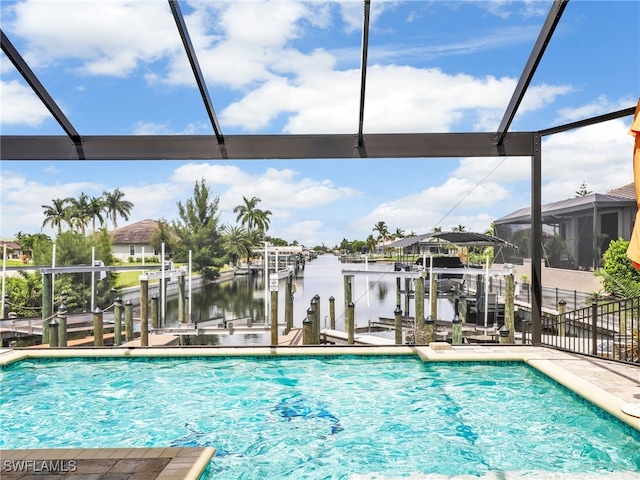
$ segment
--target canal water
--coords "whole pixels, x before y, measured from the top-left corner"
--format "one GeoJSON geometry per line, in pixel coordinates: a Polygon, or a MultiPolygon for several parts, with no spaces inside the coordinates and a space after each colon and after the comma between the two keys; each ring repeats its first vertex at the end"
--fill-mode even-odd
{"type": "MultiPolygon", "coordinates": [[[[397,300],[396,275],[393,262],[341,263],[337,256],[326,254],[307,262],[304,270],[295,280],[295,290],[293,304],[293,327],[301,327],[313,297],[319,295],[321,328],[329,328],[329,314],[330,296],[335,298],[336,329],[344,332],[344,283],[343,270],[360,271],[352,279],[352,300],[355,305],[356,327],[363,327],[382,317],[393,318],[397,300]]],[[[237,325],[245,325],[248,319],[255,328],[255,333],[239,333],[219,335],[199,335],[189,339],[192,344],[203,345],[270,345],[269,321],[265,316],[265,311],[269,312],[269,306],[265,309],[265,296],[270,301],[270,291],[265,291],[264,274],[240,275],[228,280],[207,284],[192,292],[191,321],[199,322],[217,318],[221,323],[233,322],[237,325]]],[[[279,285],[278,308],[278,320],[281,325],[285,323],[285,302],[286,280],[282,279],[279,285]]],[[[453,308],[450,301],[442,299],[438,302],[438,318],[453,319],[453,308]]],[[[169,299],[167,306],[167,317],[169,326],[177,326],[177,299],[169,299]]],[[[425,315],[430,314],[428,297],[425,301],[425,315]]],[[[408,315],[413,315],[415,306],[412,298],[408,315]]],[[[401,309],[405,309],[404,294],[401,301],[401,309]]]]}

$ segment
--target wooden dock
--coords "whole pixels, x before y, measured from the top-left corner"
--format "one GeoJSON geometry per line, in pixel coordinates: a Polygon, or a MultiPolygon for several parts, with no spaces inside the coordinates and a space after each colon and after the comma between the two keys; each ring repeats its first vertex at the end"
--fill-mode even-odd
{"type": "MultiPolygon", "coordinates": [[[[395,343],[393,339],[386,338],[378,336],[366,334],[356,334],[354,337],[354,344],[365,345],[394,345],[395,343]]],[[[334,344],[348,344],[348,334],[345,332],[329,329],[323,329],[321,332],[321,342],[327,344],[327,343],[334,344]]]]}

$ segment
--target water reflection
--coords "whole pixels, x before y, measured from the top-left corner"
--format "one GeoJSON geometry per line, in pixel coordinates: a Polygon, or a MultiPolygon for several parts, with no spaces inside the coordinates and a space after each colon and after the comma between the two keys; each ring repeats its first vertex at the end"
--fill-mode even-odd
{"type": "MultiPolygon", "coordinates": [[[[371,275],[361,274],[353,276],[352,289],[352,299],[355,305],[356,326],[367,326],[370,320],[377,320],[380,316],[393,318],[397,300],[396,278],[392,263],[343,264],[334,255],[322,255],[306,264],[304,272],[295,279],[295,290],[293,304],[293,322],[295,327],[301,327],[312,299],[318,294],[320,298],[320,314],[323,328],[329,326],[329,297],[335,298],[336,326],[337,330],[344,330],[344,283],[343,270],[371,271],[371,275]]],[[[208,284],[192,292],[192,309],[191,320],[197,322],[218,318],[221,323],[231,321],[245,324],[248,320],[256,329],[256,333],[225,335],[202,335],[190,337],[190,343],[196,345],[270,345],[270,335],[265,317],[265,293],[270,298],[270,292],[265,292],[264,275],[242,275],[223,282],[208,284]]],[[[284,323],[286,280],[282,279],[279,285],[278,315],[279,323],[284,323]]],[[[439,300],[438,305],[439,318],[453,319],[453,308],[449,300],[439,300]]],[[[170,326],[177,324],[177,299],[170,299],[167,306],[167,318],[170,326]]],[[[429,300],[425,304],[425,315],[429,315],[429,300]]],[[[413,315],[414,304],[412,299],[409,314],[413,315]]],[[[406,309],[403,296],[401,308],[406,309]]]]}

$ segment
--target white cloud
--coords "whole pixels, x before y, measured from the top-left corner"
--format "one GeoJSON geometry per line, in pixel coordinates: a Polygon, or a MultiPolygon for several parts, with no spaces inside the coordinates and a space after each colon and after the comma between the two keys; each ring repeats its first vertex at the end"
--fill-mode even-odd
{"type": "MultiPolygon", "coordinates": [[[[281,237],[290,240],[290,241],[297,240],[300,244],[308,246],[315,246],[321,244],[325,235],[326,237],[326,229],[322,221],[303,221],[292,224],[281,230],[281,237]]],[[[329,246],[333,246],[332,242],[329,246]]]]}
{"type": "Polygon", "coordinates": [[[268,167],[263,172],[256,174],[250,174],[244,171],[240,167],[205,163],[190,163],[176,169],[171,180],[176,183],[193,187],[196,181],[200,181],[203,177],[213,194],[220,196],[220,210],[232,211],[235,206],[242,204],[242,197],[248,195],[247,191],[251,192],[250,197],[254,196],[261,199],[259,208],[272,211],[274,216],[286,215],[288,210],[301,210],[325,206],[334,202],[347,199],[360,194],[356,190],[346,187],[337,187],[329,180],[320,180],[309,178],[298,178],[298,173],[290,169],[277,169],[268,167]]]}
{"type": "Polygon", "coordinates": [[[39,126],[47,119],[52,118],[50,113],[39,99],[28,86],[21,84],[18,80],[8,81],[0,81],[0,100],[2,107],[0,110],[0,124],[20,124],[30,126],[39,126]]]}
{"type": "Polygon", "coordinates": [[[159,0],[136,1],[114,0],[101,2],[65,1],[60,2],[38,1],[19,2],[11,8],[11,30],[17,32],[28,41],[28,46],[23,55],[34,70],[71,58],[78,59],[83,63],[76,69],[82,73],[92,75],[126,76],[142,62],[153,62],[170,53],[180,46],[180,40],[167,3],[159,0]]]}
{"type": "MultiPolygon", "coordinates": [[[[468,55],[480,52],[502,48],[523,43],[528,44],[535,40],[539,32],[539,28],[535,26],[511,26],[505,25],[498,30],[494,30],[481,34],[477,34],[473,37],[447,43],[435,44],[431,43],[401,44],[389,43],[377,46],[369,54],[369,61],[373,63],[410,63],[416,60],[430,60],[447,56],[468,55]]],[[[358,55],[359,50],[350,52],[351,56],[358,55]]],[[[344,50],[335,52],[341,55],[344,50]]]]}
{"type": "MultiPolygon", "coordinates": [[[[178,219],[177,202],[184,201],[192,196],[192,189],[182,188],[178,185],[167,182],[136,186],[123,186],[119,189],[125,194],[125,198],[133,203],[134,207],[132,214],[128,223],[131,223],[149,218],[156,220],[162,218],[170,221],[178,219]]],[[[121,226],[122,222],[120,220],[117,225],[121,226]]]]}
{"type": "Polygon", "coordinates": [[[563,108],[559,110],[559,116],[558,123],[566,123],[585,119],[597,116],[603,114],[623,109],[636,103],[638,99],[629,98],[612,101],[608,99],[605,95],[602,95],[588,103],[571,108],[563,108]]]}
{"type": "Polygon", "coordinates": [[[632,158],[633,146],[633,137],[627,134],[628,122],[618,119],[548,137],[543,144],[542,157],[542,171],[544,184],[543,199],[545,203],[573,197],[583,181],[587,183],[588,189],[602,194],[610,190],[633,182],[632,158]]]}
{"type": "Polygon", "coordinates": [[[546,15],[549,10],[549,2],[543,2],[539,0],[525,0],[524,2],[511,0],[485,0],[480,2],[491,14],[504,19],[511,17],[514,13],[525,18],[529,17],[546,15]]]}
{"type": "Polygon", "coordinates": [[[481,210],[487,210],[494,206],[508,196],[508,191],[501,185],[494,183],[489,183],[476,184],[466,179],[450,177],[440,186],[430,187],[419,192],[376,206],[368,215],[355,221],[353,227],[363,231],[369,231],[378,221],[384,221],[391,230],[398,228],[419,233],[431,231],[433,227],[440,226],[446,231],[458,225],[464,225],[468,230],[483,231],[488,228],[493,218],[481,210]]]}
{"type": "MultiPolygon", "coordinates": [[[[82,191],[89,195],[98,196],[102,193],[102,184],[90,182],[72,182],[65,184],[52,183],[48,184],[31,181],[25,176],[3,168],[0,172],[0,203],[2,207],[0,230],[3,236],[14,235],[20,231],[27,233],[34,233],[40,231],[44,217],[42,205],[50,205],[53,199],[59,199],[79,196],[82,191]]],[[[48,227],[44,227],[41,232],[48,234],[55,233],[48,227]]]]}
{"type": "MultiPolygon", "coordinates": [[[[467,115],[477,129],[486,130],[496,129],[516,83],[516,79],[487,77],[479,78],[463,74],[450,75],[438,69],[421,69],[405,66],[385,66],[373,65],[368,70],[364,126],[367,133],[447,132],[467,115]]],[[[313,74],[294,82],[283,79],[274,79],[251,91],[240,100],[232,103],[220,113],[223,124],[254,130],[266,128],[270,121],[283,114],[290,115],[283,131],[294,134],[313,133],[350,133],[357,131],[360,76],[359,70],[334,71],[329,69],[330,63],[317,65],[313,74]]],[[[569,91],[571,87],[539,85],[531,88],[531,94],[523,102],[522,109],[525,113],[548,104],[569,91]]]]}

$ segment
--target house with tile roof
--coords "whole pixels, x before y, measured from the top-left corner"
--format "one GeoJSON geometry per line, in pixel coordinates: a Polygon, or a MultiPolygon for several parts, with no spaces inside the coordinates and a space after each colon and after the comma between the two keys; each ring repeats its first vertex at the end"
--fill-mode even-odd
{"type": "Polygon", "coordinates": [[[17,242],[13,241],[8,241],[0,240],[0,252],[3,252],[6,245],[6,251],[7,259],[17,259],[21,258],[22,254],[21,247],[17,242]]]}
{"type": "Polygon", "coordinates": [[[153,235],[158,228],[158,222],[151,219],[146,219],[135,223],[115,229],[109,233],[112,241],[113,254],[117,259],[127,262],[130,258],[137,259],[144,257],[147,258],[153,256],[159,257],[160,253],[154,249],[151,243],[153,235]]]}
{"type": "MultiPolygon", "coordinates": [[[[609,191],[605,194],[593,193],[547,204],[541,206],[543,234],[543,258],[547,266],[555,268],[564,268],[580,270],[596,270],[601,266],[602,256],[611,241],[621,238],[629,240],[632,232],[637,210],[634,184],[632,183],[609,191]]],[[[524,258],[530,258],[530,233],[531,211],[530,206],[511,213],[494,221],[496,235],[517,246],[518,249],[504,249],[505,262],[520,264],[524,258]]]]}

